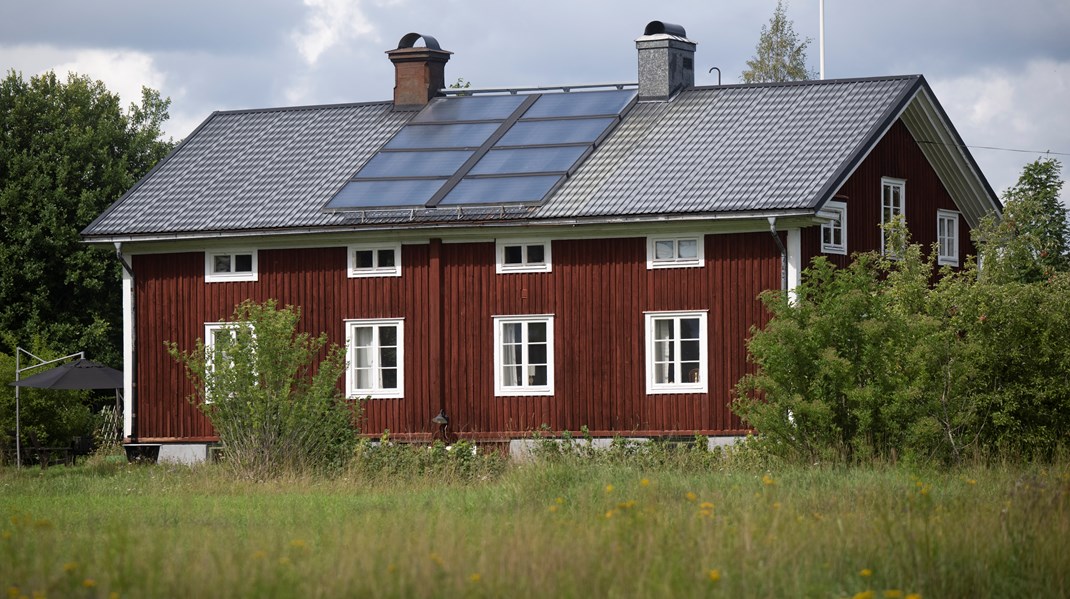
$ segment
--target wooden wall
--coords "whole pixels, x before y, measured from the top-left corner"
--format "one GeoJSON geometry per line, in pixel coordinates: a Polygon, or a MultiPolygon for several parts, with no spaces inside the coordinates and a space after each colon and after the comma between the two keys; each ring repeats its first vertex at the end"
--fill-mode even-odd
{"type": "Polygon", "coordinates": [[[405,398],[366,401],[363,432],[426,436],[432,432],[431,418],[444,406],[454,430],[476,439],[521,436],[545,423],[555,430],[576,430],[585,425],[596,435],[721,434],[742,433],[741,421],[727,410],[732,385],[747,371],[745,344],[751,325],[763,325],[767,317],[756,297],[762,290],[779,287],[780,255],[768,233],[706,235],[704,268],[646,270],[645,238],[553,241],[551,273],[495,274],[493,243],[403,245],[401,278],[347,278],[344,247],[259,251],[259,282],[205,283],[203,253],[135,255],[138,361],[137,436],[142,439],[212,439],[211,427],[187,398],[194,390],[164,348],[165,340],[192,349],[206,322],[222,320],[246,297],[261,301],[271,298],[302,307],[301,328],[315,334],[325,330],[334,342],[343,344],[345,318],[403,317],[405,321],[405,398]],[[647,395],[645,391],[644,311],[708,310],[710,389],[708,394],[647,395]],[[551,397],[495,397],[493,381],[493,316],[513,314],[555,314],[555,395],[551,397]]]}

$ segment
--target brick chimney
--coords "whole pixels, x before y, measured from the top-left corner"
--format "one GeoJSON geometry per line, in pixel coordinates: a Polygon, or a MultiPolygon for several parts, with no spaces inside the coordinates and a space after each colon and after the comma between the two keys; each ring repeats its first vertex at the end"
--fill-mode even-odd
{"type": "Polygon", "coordinates": [[[667,101],[680,90],[694,86],[694,56],[696,44],[688,39],[682,26],[659,21],[651,21],[646,27],[643,35],[635,40],[638,53],[638,101],[667,101]]]}
{"type": "Polygon", "coordinates": [[[444,67],[452,52],[442,50],[434,37],[415,33],[409,33],[402,37],[397,48],[386,52],[395,67],[394,110],[418,110],[428,103],[431,98],[439,95],[439,90],[445,87],[444,67]],[[425,47],[413,47],[422,37],[425,47]]]}

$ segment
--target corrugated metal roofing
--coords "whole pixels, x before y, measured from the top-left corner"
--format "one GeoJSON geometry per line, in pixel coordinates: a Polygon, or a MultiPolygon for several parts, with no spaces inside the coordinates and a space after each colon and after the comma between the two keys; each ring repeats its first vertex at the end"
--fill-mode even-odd
{"type": "Polygon", "coordinates": [[[447,208],[394,212],[324,213],[320,207],[416,113],[393,111],[390,103],[381,103],[215,113],[159,166],[82,232],[88,237],[323,227],[376,223],[406,226],[452,221],[512,220],[812,209],[832,193],[902,107],[922,79],[918,76],[700,88],[683,91],[669,103],[638,103],[577,171],[537,209],[472,212],[447,208]]]}

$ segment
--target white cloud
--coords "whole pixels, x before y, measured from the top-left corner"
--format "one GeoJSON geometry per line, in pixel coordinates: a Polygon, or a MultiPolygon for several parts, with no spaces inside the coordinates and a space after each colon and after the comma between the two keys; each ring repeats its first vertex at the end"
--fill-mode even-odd
{"type": "MultiPolygon", "coordinates": [[[[1015,183],[1023,165],[1034,160],[1046,151],[1070,153],[1070,111],[1065,110],[1070,103],[1070,61],[1042,60],[1029,61],[1023,68],[1014,70],[986,68],[958,77],[931,81],[934,91],[996,192],[1001,193],[1015,183]],[[999,151],[978,146],[1005,148],[999,151]],[[1029,150],[1021,152],[1007,150],[1029,150]]],[[[1064,165],[1063,178],[1070,177],[1070,156],[1056,156],[1064,165]]],[[[1070,207],[1070,185],[1063,188],[1062,201],[1070,207]]]]}
{"type": "Polygon", "coordinates": [[[299,52],[309,65],[314,65],[322,54],[336,45],[373,32],[373,26],[362,9],[360,0],[303,0],[304,5],[310,8],[311,12],[305,21],[301,31],[293,33],[292,38],[299,52]]]}
{"type": "Polygon", "coordinates": [[[136,51],[88,49],[75,52],[73,57],[67,61],[49,67],[61,76],[65,73],[72,71],[104,82],[109,91],[118,94],[124,107],[132,103],[140,103],[142,85],[163,91],[166,81],[166,75],[155,68],[153,58],[148,54],[136,51]]]}

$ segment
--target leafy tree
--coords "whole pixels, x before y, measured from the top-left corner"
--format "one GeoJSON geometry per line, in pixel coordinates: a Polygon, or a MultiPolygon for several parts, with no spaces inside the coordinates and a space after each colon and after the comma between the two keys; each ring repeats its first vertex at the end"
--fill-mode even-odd
{"type": "Polygon", "coordinates": [[[171,141],[161,141],[161,125],[168,117],[169,101],[151,89],[143,88],[141,102],[124,111],[117,96],[89,77],[70,74],[64,83],[52,71],[26,80],[12,70],[0,83],[0,337],[8,347],[38,337],[59,351],[85,350],[91,358],[118,366],[120,359],[121,268],[112,249],[87,246],[80,241],[79,232],[128,189],[173,147],[171,141]]]}
{"type": "Polygon", "coordinates": [[[197,390],[191,400],[206,414],[225,447],[227,462],[239,476],[260,480],[284,474],[316,471],[341,465],[352,454],[356,441],[355,419],[359,413],[359,405],[352,405],[341,397],[336,385],[345,368],[345,350],[337,345],[328,346],[326,333],[315,337],[296,331],[301,311],[291,306],[279,309],[274,299],[261,304],[247,300],[237,306],[230,321],[233,325],[214,338],[210,348],[200,339],[193,350],[181,351],[174,342],[167,345],[170,355],[184,365],[197,390]],[[325,350],[326,358],[316,364],[316,360],[325,350]]]}
{"type": "Polygon", "coordinates": [[[1061,163],[1055,159],[1039,159],[1024,166],[1017,183],[1004,193],[1004,211],[1001,219],[997,219],[992,215],[987,216],[974,234],[983,265],[982,274],[992,282],[1033,282],[1045,279],[1057,272],[1070,272],[1070,226],[1066,209],[1060,204],[1059,195],[1064,182],[1060,179],[1061,163]]]}
{"type": "Polygon", "coordinates": [[[794,31],[792,21],[786,17],[786,6],[783,0],[779,0],[768,25],[763,25],[755,56],[745,62],[748,68],[742,72],[742,80],[746,83],[777,82],[807,80],[813,78],[813,72],[806,67],[806,50],[811,40],[807,38],[801,41],[794,31]]]}

